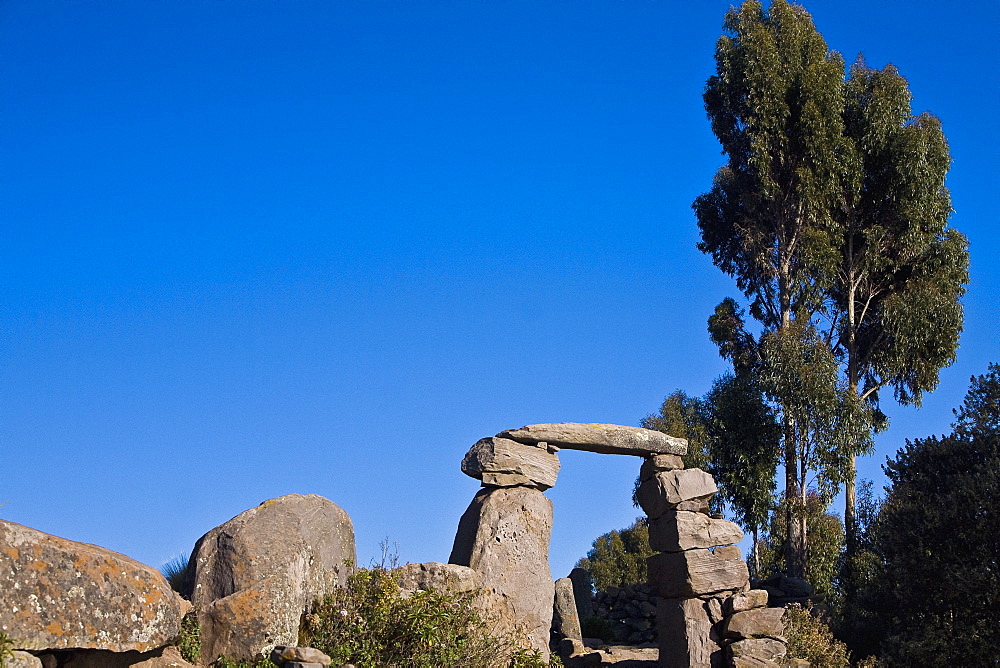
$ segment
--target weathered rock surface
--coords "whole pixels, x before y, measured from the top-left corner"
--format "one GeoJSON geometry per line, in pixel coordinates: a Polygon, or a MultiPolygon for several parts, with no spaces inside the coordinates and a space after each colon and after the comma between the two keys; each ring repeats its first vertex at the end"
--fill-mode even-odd
{"type": "Polygon", "coordinates": [[[12,656],[8,656],[3,664],[4,668],[43,668],[43,664],[39,658],[27,652],[21,651],[13,651],[12,656]]]}
{"type": "Polygon", "coordinates": [[[189,606],[176,594],[158,571],[118,553],[93,545],[66,540],[14,523],[0,520],[0,630],[17,640],[17,648],[25,650],[91,648],[122,652],[130,650],[145,651],[165,645],[179,633],[181,618],[189,606]]]}
{"type": "Polygon", "coordinates": [[[320,496],[291,494],[264,502],[209,532],[197,542],[192,555],[191,598],[198,608],[202,637],[202,657],[210,661],[223,654],[237,660],[258,657],[263,649],[276,645],[293,645],[297,642],[300,617],[314,602],[333,588],[344,584],[352,571],[356,556],[353,527],[347,513],[334,503],[320,496]]]}
{"type": "Polygon", "coordinates": [[[407,564],[393,570],[402,593],[408,595],[418,591],[435,590],[454,594],[472,591],[479,586],[476,572],[468,567],[455,564],[445,564],[437,562],[407,564]]]}
{"type": "Polygon", "coordinates": [[[666,598],[695,597],[722,591],[741,589],[748,582],[749,572],[745,562],[722,559],[706,549],[693,549],[681,552],[659,553],[647,559],[647,564],[649,583],[658,594],[666,598]]]}
{"type": "Polygon", "coordinates": [[[771,661],[785,656],[787,649],[785,643],[773,638],[764,637],[762,638],[753,638],[736,641],[728,646],[728,651],[732,657],[751,657],[766,661],[771,661]]]}
{"type": "Polygon", "coordinates": [[[738,561],[738,560],[742,560],[742,553],[738,545],[727,545],[725,546],[716,547],[713,552],[716,556],[722,559],[738,561]]]}
{"type": "Polygon", "coordinates": [[[640,481],[648,480],[660,472],[672,470],[684,469],[684,463],[681,456],[668,454],[666,455],[655,455],[646,458],[640,468],[640,481]]]}
{"type": "Polygon", "coordinates": [[[652,520],[661,516],[669,510],[677,508],[679,504],[692,501],[696,502],[695,507],[701,507],[705,501],[719,490],[710,474],[696,468],[660,472],[653,477],[640,484],[636,494],[638,502],[648,517],[652,520]]]}
{"type": "Polygon", "coordinates": [[[497,436],[527,443],[544,442],[561,448],[587,451],[604,454],[620,454],[647,457],[659,454],[687,455],[687,440],[670,436],[654,430],[610,424],[556,423],[530,425],[517,429],[503,431],[497,436]]]}
{"type": "Polygon", "coordinates": [[[309,647],[294,647],[278,645],[274,647],[270,653],[269,658],[271,662],[279,666],[288,666],[297,663],[305,663],[326,666],[330,665],[332,660],[329,656],[317,649],[309,647]]]}
{"type": "Polygon", "coordinates": [[[707,548],[733,544],[743,539],[743,532],[735,523],[724,520],[713,519],[701,513],[670,510],[649,523],[649,545],[655,551],[671,552],[699,548],[707,548]]]}
{"type": "Polygon", "coordinates": [[[659,629],[659,665],[663,668],[710,668],[721,663],[722,651],[718,636],[714,631],[707,602],[697,598],[666,598],[660,600],[657,607],[657,622],[659,629]]]}
{"type": "Polygon", "coordinates": [[[735,613],[725,620],[724,635],[728,638],[782,637],[783,629],[783,622],[784,608],[757,608],[735,613]]]}
{"type": "Polygon", "coordinates": [[[476,495],[460,521],[450,559],[451,563],[470,567],[478,573],[481,586],[497,593],[507,601],[516,620],[522,624],[532,647],[549,657],[549,636],[553,611],[554,589],[548,561],[548,553],[552,524],[552,503],[541,491],[527,487],[503,488],[484,488],[476,495]]]}
{"type": "Polygon", "coordinates": [[[558,457],[555,452],[547,447],[533,444],[525,444],[505,438],[493,437],[482,439],[475,443],[465,456],[462,463],[462,471],[471,477],[482,480],[484,485],[505,487],[521,485],[547,489],[555,485],[560,465],[558,457]]]}
{"type": "Polygon", "coordinates": [[[554,582],[554,597],[552,630],[563,638],[572,638],[582,641],[581,627],[574,592],[573,582],[568,578],[560,578],[554,582]]]}
{"type": "Polygon", "coordinates": [[[757,589],[752,589],[742,593],[736,594],[726,600],[724,608],[725,613],[728,615],[753,609],[767,607],[768,601],[768,591],[757,589]]]}

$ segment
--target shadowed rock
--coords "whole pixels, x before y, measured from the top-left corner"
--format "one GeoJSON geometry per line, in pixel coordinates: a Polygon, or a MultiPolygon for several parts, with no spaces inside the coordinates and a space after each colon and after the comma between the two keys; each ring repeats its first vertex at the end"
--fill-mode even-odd
{"type": "Polygon", "coordinates": [[[617,425],[572,423],[555,423],[530,425],[517,429],[504,431],[496,436],[527,443],[544,442],[561,448],[587,451],[602,454],[618,454],[648,457],[659,454],[683,455],[687,453],[687,440],[680,438],[672,437],[655,430],[617,425]]]}

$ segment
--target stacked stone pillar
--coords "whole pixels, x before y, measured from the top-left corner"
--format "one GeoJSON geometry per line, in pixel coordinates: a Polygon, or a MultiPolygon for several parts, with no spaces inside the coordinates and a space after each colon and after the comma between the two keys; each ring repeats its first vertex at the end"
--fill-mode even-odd
{"type": "Polygon", "coordinates": [[[767,609],[767,592],[749,589],[749,574],[736,543],[744,538],[738,525],[710,514],[709,501],[718,490],[711,475],[699,469],[685,469],[679,456],[660,455],[647,458],[641,469],[637,499],[648,517],[650,547],[658,553],[647,560],[649,584],[662,598],[657,607],[657,625],[660,647],[659,665],[663,668],[714,668],[724,666],[778,666],[773,660],[785,654],[781,620],[783,609],[767,609]]]}
{"type": "Polygon", "coordinates": [[[547,658],[549,654],[549,637],[553,611],[554,588],[548,558],[553,513],[552,503],[542,492],[555,484],[559,468],[557,449],[543,442],[526,444],[502,437],[483,438],[472,446],[462,462],[463,472],[482,481],[482,487],[461,518],[449,563],[471,567],[477,574],[480,586],[498,595],[505,603],[510,615],[526,636],[531,646],[547,658]]]}

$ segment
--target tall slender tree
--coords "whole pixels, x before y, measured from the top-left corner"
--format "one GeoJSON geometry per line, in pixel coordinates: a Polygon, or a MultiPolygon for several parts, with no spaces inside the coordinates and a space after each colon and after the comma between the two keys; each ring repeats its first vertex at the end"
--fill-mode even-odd
{"type": "MultiPolygon", "coordinates": [[[[844,63],[839,54],[830,51],[804,8],[777,0],[765,11],[758,0],[747,0],[740,8],[728,11],[716,51],[717,72],[707,82],[704,98],[708,115],[728,161],[717,173],[711,191],[697,198],[693,206],[701,233],[700,250],[710,253],[716,265],[733,277],[750,302],[750,312],[767,333],[775,333],[774,343],[788,342],[796,319],[807,325],[794,330],[803,334],[822,301],[836,269],[841,221],[832,214],[842,195],[839,176],[844,170],[849,146],[844,137],[844,63]]],[[[785,507],[788,536],[787,566],[790,572],[803,577],[807,565],[804,513],[796,512],[806,494],[799,460],[804,439],[809,437],[796,422],[799,413],[783,397],[777,396],[783,428],[783,460],[785,471],[785,507]]]]}
{"type": "MultiPolygon", "coordinates": [[[[922,393],[936,388],[939,370],[954,361],[964,314],[960,300],[968,280],[968,254],[965,236],[946,226],[952,209],[945,179],[951,160],[939,119],[928,113],[913,116],[908,83],[891,64],[881,70],[869,68],[861,57],[852,65],[845,89],[845,134],[850,144],[843,181],[843,201],[837,214],[841,219],[840,262],[829,291],[830,334],[840,355],[851,394],[867,404],[875,418],[872,425],[876,431],[887,426],[879,405],[880,389],[891,387],[898,402],[919,405],[922,393]]],[[[845,518],[848,564],[856,549],[855,461],[851,456],[846,484],[845,518]]]]}

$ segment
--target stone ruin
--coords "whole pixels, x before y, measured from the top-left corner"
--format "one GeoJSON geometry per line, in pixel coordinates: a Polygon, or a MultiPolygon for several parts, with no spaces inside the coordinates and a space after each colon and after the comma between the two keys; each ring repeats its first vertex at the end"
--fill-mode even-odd
{"type": "Polygon", "coordinates": [[[658,553],[648,560],[648,586],[655,595],[655,621],[659,644],[659,665],[666,668],[711,668],[715,666],[776,666],[775,660],[785,655],[781,608],[767,608],[767,591],[750,589],[748,568],[735,544],[744,538],[739,526],[709,513],[709,499],[718,491],[712,476],[699,469],[685,469],[681,456],[687,453],[687,441],[652,430],[614,425],[565,423],[531,425],[476,442],[462,461],[462,471],[483,483],[461,520],[449,562],[472,568],[481,578],[480,584],[504,598],[535,649],[548,657],[550,630],[553,626],[568,639],[571,652],[581,653],[579,612],[571,580],[552,581],[547,557],[552,524],[552,504],[542,492],[554,486],[559,469],[558,450],[571,449],[606,454],[630,455],[643,458],[636,498],[648,518],[650,547],[658,553]]]}
{"type": "MultiPolygon", "coordinates": [[[[460,520],[449,563],[408,564],[397,571],[403,593],[430,588],[477,592],[477,604],[491,616],[525,633],[531,646],[548,658],[551,633],[555,630],[569,665],[605,665],[650,657],[620,647],[589,651],[582,641],[580,622],[590,608],[590,584],[580,577],[552,579],[548,559],[553,514],[551,501],[543,493],[557,482],[560,448],[642,457],[637,498],[649,521],[650,546],[658,553],[649,559],[640,626],[655,623],[659,643],[658,665],[671,668],[768,667],[785,654],[781,608],[768,608],[768,590],[750,590],[747,567],[735,545],[744,536],[736,525],[710,514],[708,502],[717,489],[710,475],[699,469],[683,469],[686,441],[651,430],[614,425],[565,423],[530,425],[475,442],[462,461],[462,471],[483,483],[460,520]]],[[[292,494],[262,503],[207,533],[195,545],[181,588],[191,603],[177,595],[158,571],[105,548],[73,542],[0,519],[0,630],[16,640],[14,666],[96,668],[189,666],[172,646],[185,615],[196,614],[202,630],[203,657],[210,661],[221,653],[235,659],[251,659],[272,652],[272,662],[281,665],[323,665],[307,659],[309,648],[296,648],[300,619],[315,599],[345,582],[356,559],[353,528],[346,512],[322,496],[292,494]]],[[[773,583],[776,594],[789,589],[784,583],[773,583]]]]}

